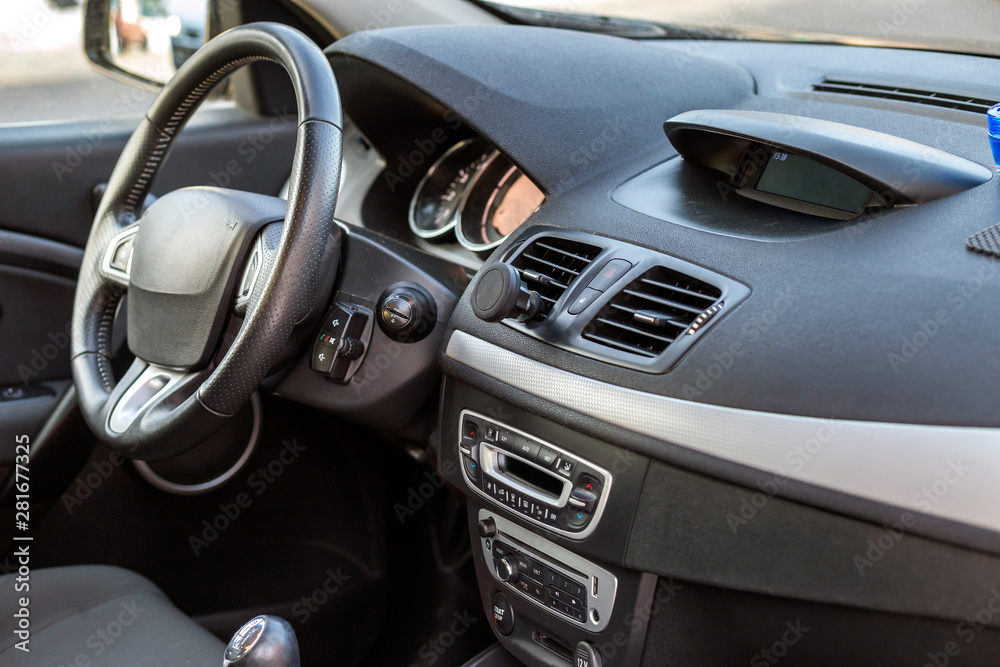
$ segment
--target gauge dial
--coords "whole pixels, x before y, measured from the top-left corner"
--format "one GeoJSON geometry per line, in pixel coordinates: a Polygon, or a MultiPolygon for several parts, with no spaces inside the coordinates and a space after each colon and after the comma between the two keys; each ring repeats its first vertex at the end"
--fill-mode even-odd
{"type": "Polygon", "coordinates": [[[445,234],[455,226],[459,207],[466,191],[478,172],[489,159],[494,151],[481,139],[468,139],[457,144],[444,153],[431,167],[418,185],[410,206],[409,223],[413,232],[423,238],[433,238],[445,234]]]}
{"type": "Polygon", "coordinates": [[[483,251],[497,246],[511,233],[523,224],[541,205],[545,199],[544,193],[508,159],[498,152],[494,152],[476,175],[473,181],[468,187],[458,214],[457,237],[462,245],[474,251],[483,251]]]}

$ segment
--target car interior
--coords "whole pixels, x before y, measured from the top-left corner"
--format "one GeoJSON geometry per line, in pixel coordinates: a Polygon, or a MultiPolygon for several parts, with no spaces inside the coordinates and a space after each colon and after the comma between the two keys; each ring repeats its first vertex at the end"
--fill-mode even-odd
{"type": "Polygon", "coordinates": [[[117,94],[88,116],[68,102],[60,118],[0,123],[0,666],[143,665],[498,667],[649,667],[661,665],[995,665],[1000,659],[1000,143],[1000,5],[992,2],[869,2],[518,0],[68,0],[49,12],[76,12],[75,47],[117,94]]]}

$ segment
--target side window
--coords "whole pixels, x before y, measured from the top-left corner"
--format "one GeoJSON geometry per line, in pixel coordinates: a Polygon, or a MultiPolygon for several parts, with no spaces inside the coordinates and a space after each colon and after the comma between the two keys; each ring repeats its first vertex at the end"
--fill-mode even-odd
{"type": "Polygon", "coordinates": [[[155,93],[139,89],[104,76],[92,67],[84,54],[82,44],[83,16],[82,0],[19,0],[0,3],[0,124],[84,120],[119,120],[142,115],[155,97],[155,93]]]}
{"type": "MultiPolygon", "coordinates": [[[[84,0],[6,0],[0,4],[0,124],[85,120],[92,121],[115,121],[142,116],[155,97],[155,93],[109,78],[91,66],[83,49],[84,0]]],[[[207,19],[207,0],[111,0],[109,22],[111,59],[121,67],[152,80],[165,81],[204,43],[207,19]]],[[[230,98],[229,86],[225,83],[213,89],[210,99],[216,103],[230,98]]]]}

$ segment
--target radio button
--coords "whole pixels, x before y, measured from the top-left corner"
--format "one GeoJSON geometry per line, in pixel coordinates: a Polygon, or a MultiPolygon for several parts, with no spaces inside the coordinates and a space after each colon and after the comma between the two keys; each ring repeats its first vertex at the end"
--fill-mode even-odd
{"type": "Polygon", "coordinates": [[[503,543],[498,540],[494,540],[493,547],[493,553],[494,557],[498,559],[504,557],[513,553],[512,549],[507,545],[503,543]]]}

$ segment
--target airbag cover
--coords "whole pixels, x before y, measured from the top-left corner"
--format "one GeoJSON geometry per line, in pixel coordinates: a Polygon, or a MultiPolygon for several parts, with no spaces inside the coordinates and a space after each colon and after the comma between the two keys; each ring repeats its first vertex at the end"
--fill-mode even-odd
{"type": "Polygon", "coordinates": [[[254,237],[262,225],[285,218],[286,203],[279,198],[212,187],[190,187],[171,192],[155,202],[142,217],[133,252],[128,299],[128,345],[133,354],[148,362],[173,368],[192,369],[205,366],[211,357],[234,296],[235,285],[254,237]]]}

